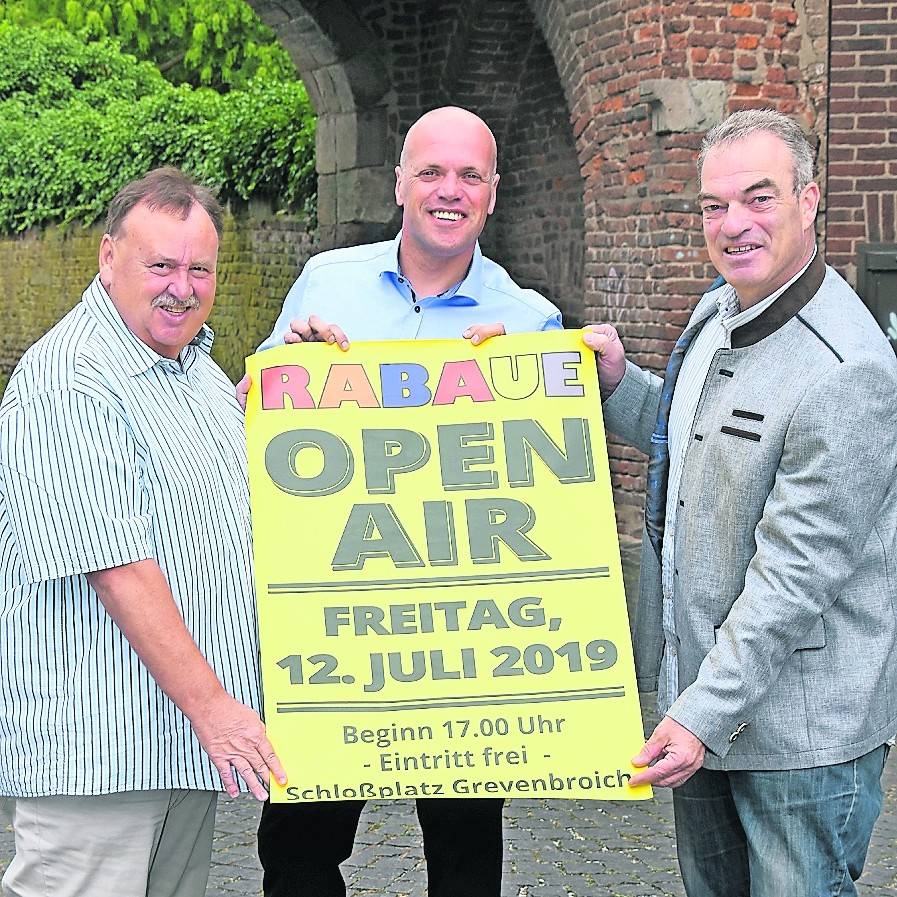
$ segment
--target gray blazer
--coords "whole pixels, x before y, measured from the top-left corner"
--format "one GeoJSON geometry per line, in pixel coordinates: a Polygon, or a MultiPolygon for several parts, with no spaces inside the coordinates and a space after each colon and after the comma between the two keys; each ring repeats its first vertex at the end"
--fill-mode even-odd
{"type": "MultiPolygon", "coordinates": [[[[704,766],[716,769],[789,769],[827,765],[853,759],[883,743],[897,731],[897,362],[879,327],[850,286],[818,256],[803,276],[760,316],[732,333],[732,348],[717,351],[703,387],[684,462],[677,509],[674,588],[676,639],[665,647],[678,655],[680,694],[668,714],[699,737],[709,749],[704,766]]],[[[626,376],[604,406],[606,428],[646,452],[655,421],[661,380],[627,362],[626,376]]],[[[640,689],[656,688],[664,640],[659,563],[645,538],[640,593],[633,635],[640,689]]],[[[692,321],[715,313],[713,292],[699,302],[692,321]]]]}

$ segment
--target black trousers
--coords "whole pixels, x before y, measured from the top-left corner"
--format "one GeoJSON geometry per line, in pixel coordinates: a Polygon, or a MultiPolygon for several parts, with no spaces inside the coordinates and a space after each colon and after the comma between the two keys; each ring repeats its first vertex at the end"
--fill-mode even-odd
{"type": "MultiPolygon", "coordinates": [[[[258,852],[264,871],[263,887],[265,897],[345,897],[346,887],[338,866],[352,854],[357,825],[365,800],[272,805],[266,802],[263,808],[258,835],[258,852]]],[[[429,897],[500,897],[503,843],[502,836],[502,799],[446,799],[417,799],[417,812],[423,835],[424,852],[427,864],[429,897]]]]}

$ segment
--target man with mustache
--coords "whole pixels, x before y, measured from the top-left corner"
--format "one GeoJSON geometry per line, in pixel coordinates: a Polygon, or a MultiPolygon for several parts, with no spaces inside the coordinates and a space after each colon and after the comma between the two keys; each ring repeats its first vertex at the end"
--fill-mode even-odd
{"type": "MultiPolygon", "coordinates": [[[[282,312],[263,349],[286,342],[328,341],[348,350],[350,340],[468,338],[475,344],[497,334],[555,329],[562,325],[557,308],[533,290],[519,288],[502,268],[482,255],[477,241],[497,199],[496,143],[488,126],[475,114],[455,106],[428,111],[409,128],[396,169],[395,201],[403,210],[401,233],[392,241],[323,252],[309,261],[286,298],[282,312]]],[[[350,856],[364,800],[264,806],[259,831],[259,853],[264,869],[264,892],[269,897],[343,897],[346,888],[338,865],[350,856]]],[[[502,863],[502,799],[421,799],[416,804],[423,835],[430,897],[500,897],[502,863]]],[[[244,398],[247,380],[239,387],[244,398]]]]}
{"type": "Polygon", "coordinates": [[[286,779],[259,717],[258,661],[243,423],[230,382],[208,355],[213,335],[205,323],[213,304],[222,211],[213,195],[170,168],[156,170],[123,188],[111,203],[99,253],[99,273],[70,313],[27,351],[14,371],[0,406],[0,727],[0,794],[14,797],[15,856],[2,879],[8,897],[199,897],[206,892],[217,791],[248,789],[261,801],[270,774],[286,779]]]}
{"type": "Polygon", "coordinates": [[[824,261],[816,244],[815,221],[821,192],[813,179],[813,151],[797,123],[771,109],[736,112],[707,134],[699,158],[699,202],[710,260],[727,282],[703,295],[673,352],[664,381],[627,361],[615,330],[606,324],[585,329],[584,341],[599,353],[599,373],[607,428],[650,454],[640,595],[634,637],[640,688],[657,690],[663,719],[633,763],[647,768],[631,780],[672,787],[680,867],[690,897],[813,897],[853,895],[882,801],[880,775],[897,722],[897,361],[884,335],[853,289],[824,261]]]}

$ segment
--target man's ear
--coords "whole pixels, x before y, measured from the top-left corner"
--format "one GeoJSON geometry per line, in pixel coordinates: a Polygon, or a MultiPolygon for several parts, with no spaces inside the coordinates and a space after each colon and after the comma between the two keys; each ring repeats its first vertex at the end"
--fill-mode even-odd
{"type": "Polygon", "coordinates": [[[114,240],[110,234],[107,233],[102,236],[99,252],[99,270],[103,284],[108,285],[110,278],[115,251],[114,240]]]}
{"type": "Polygon", "coordinates": [[[799,199],[799,203],[802,219],[803,229],[806,230],[813,227],[817,215],[820,198],[820,187],[814,182],[810,182],[801,192],[799,199]]]}
{"type": "Polygon", "coordinates": [[[401,195],[402,189],[402,171],[401,166],[395,166],[395,173],[396,177],[395,194],[396,203],[399,207],[403,207],[403,200],[401,195]]]}
{"type": "Polygon", "coordinates": [[[497,173],[492,176],[491,191],[491,199],[487,210],[487,214],[492,215],[496,202],[496,197],[497,187],[500,180],[500,175],[497,173]]]}

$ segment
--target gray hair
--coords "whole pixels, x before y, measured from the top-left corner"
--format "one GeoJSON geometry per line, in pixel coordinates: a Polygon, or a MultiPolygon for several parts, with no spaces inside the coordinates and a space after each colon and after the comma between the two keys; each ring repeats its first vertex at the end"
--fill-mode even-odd
{"type": "Polygon", "coordinates": [[[790,151],[793,162],[792,170],[795,195],[799,194],[813,180],[814,158],[813,148],[800,126],[790,118],[772,109],[750,109],[735,112],[710,130],[703,139],[697,162],[699,180],[707,156],[710,150],[719,145],[734,142],[757,132],[768,132],[781,139],[790,151]]]}
{"type": "Polygon", "coordinates": [[[109,235],[115,237],[121,231],[124,220],[131,210],[140,203],[145,203],[151,212],[159,209],[179,215],[182,219],[186,219],[195,204],[200,205],[210,217],[220,238],[223,225],[222,207],[212,191],[197,184],[177,168],[167,166],[152,170],[142,177],[125,185],[112,200],[108,209],[105,230],[109,235]]]}

